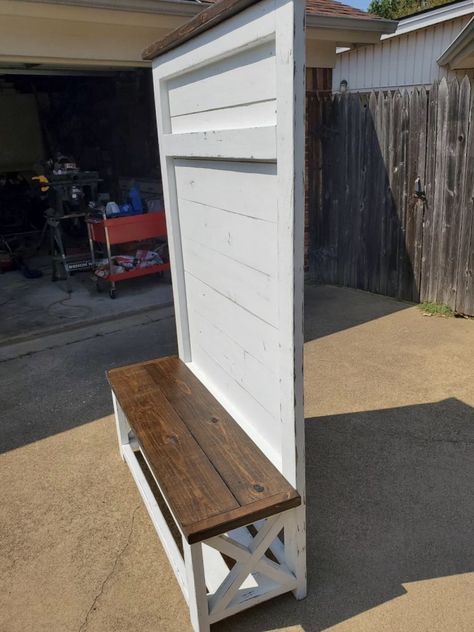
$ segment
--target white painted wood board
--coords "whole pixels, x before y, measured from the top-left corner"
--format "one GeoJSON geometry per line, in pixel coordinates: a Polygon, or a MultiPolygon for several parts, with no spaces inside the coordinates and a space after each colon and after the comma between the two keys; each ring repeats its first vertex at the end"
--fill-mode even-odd
{"type": "MultiPolygon", "coordinates": [[[[155,59],[153,67],[161,161],[180,356],[304,498],[303,336],[304,148],[304,3],[294,0],[263,0],[155,59]]],[[[295,522],[295,533],[304,533],[304,508],[295,522]]],[[[304,540],[296,548],[304,550],[304,540]]]]}

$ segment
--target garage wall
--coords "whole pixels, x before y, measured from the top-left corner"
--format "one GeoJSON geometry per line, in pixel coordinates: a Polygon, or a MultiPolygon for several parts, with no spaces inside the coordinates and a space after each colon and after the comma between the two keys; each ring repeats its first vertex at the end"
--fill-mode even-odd
{"type": "Polygon", "coordinates": [[[0,88],[0,171],[31,170],[33,164],[44,159],[44,151],[37,107],[34,95],[26,94],[10,93],[0,88]]]}

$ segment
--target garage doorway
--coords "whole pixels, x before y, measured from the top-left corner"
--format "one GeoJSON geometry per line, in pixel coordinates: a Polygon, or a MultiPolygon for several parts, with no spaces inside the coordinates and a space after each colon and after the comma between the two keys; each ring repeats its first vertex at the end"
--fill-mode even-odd
{"type": "Polygon", "coordinates": [[[0,68],[0,293],[0,343],[8,344],[38,335],[43,335],[152,309],[171,302],[170,272],[152,266],[167,261],[166,235],[156,235],[148,229],[135,232],[133,227],[145,220],[154,225],[163,205],[151,72],[147,69],[116,71],[101,70],[39,69],[32,65],[0,68]],[[133,238],[129,242],[112,245],[108,254],[105,242],[93,242],[93,257],[87,223],[90,218],[130,217],[121,233],[121,242],[128,233],[133,238]],[[108,274],[123,271],[132,274],[112,292],[108,274]],[[58,235],[67,260],[67,270],[57,241],[58,235]]]}

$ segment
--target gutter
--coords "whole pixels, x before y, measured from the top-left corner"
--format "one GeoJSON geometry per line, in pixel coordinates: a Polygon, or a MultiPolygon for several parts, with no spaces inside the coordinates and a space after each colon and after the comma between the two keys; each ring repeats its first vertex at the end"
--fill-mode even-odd
{"type": "MultiPolygon", "coordinates": [[[[175,16],[192,17],[215,4],[198,0],[44,0],[45,4],[68,6],[93,9],[102,9],[129,12],[158,14],[175,16]]],[[[377,32],[381,34],[393,34],[397,28],[398,22],[381,18],[362,18],[347,16],[306,15],[306,23],[308,27],[349,30],[357,30],[369,32],[377,32]]],[[[28,4],[36,4],[38,0],[16,0],[28,4]]],[[[473,0],[465,0],[472,4],[473,0]]]]}
{"type": "MultiPolygon", "coordinates": [[[[68,6],[92,9],[102,9],[128,12],[158,14],[175,16],[192,17],[208,6],[205,2],[202,5],[200,2],[191,0],[44,0],[44,4],[68,6]]],[[[38,0],[17,0],[17,2],[36,4],[38,0]]]]}
{"type": "Polygon", "coordinates": [[[382,18],[343,16],[315,15],[306,15],[306,26],[312,28],[334,29],[343,30],[354,30],[370,32],[375,32],[381,34],[394,34],[398,26],[398,21],[390,20],[382,18]]]}

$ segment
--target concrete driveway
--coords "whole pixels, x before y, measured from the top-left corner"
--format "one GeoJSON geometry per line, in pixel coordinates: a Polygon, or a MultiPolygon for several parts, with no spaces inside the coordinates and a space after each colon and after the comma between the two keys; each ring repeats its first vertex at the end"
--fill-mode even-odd
{"type": "MultiPolygon", "coordinates": [[[[473,321],[424,317],[415,307],[389,299],[351,290],[308,287],[306,306],[306,390],[309,596],[303,603],[284,596],[212,627],[214,631],[363,632],[471,632],[474,628],[474,456],[473,321]]],[[[17,358],[11,348],[0,363],[2,433],[0,461],[0,631],[5,632],[190,632],[186,606],[126,466],[118,458],[108,390],[103,375],[106,368],[173,352],[175,343],[172,318],[165,313],[160,317],[127,321],[110,329],[90,330],[18,348],[17,358]]]]}

